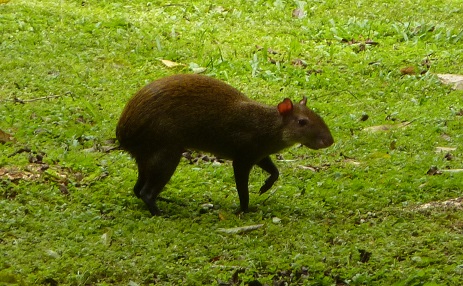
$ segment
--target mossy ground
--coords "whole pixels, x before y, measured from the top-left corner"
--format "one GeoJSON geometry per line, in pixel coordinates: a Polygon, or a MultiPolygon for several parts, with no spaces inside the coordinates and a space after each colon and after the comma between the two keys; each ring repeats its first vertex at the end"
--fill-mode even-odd
{"type": "Polygon", "coordinates": [[[463,285],[463,210],[455,207],[420,209],[421,204],[462,197],[463,172],[446,172],[446,169],[463,169],[463,94],[440,83],[435,73],[463,74],[463,9],[460,1],[396,1],[390,0],[368,1],[139,1],[37,1],[13,0],[0,6],[0,129],[14,137],[14,141],[1,145],[0,224],[0,284],[141,285],[268,284],[284,282],[311,285],[463,285]],[[104,153],[123,107],[132,94],[151,80],[171,74],[197,71],[203,67],[205,74],[224,80],[258,101],[276,105],[283,97],[298,99],[307,94],[310,106],[325,118],[337,143],[328,149],[315,151],[295,146],[282,153],[277,163],[282,175],[275,187],[264,196],[256,194],[266,175],[256,169],[251,173],[251,204],[257,210],[240,216],[233,214],[239,205],[230,162],[219,164],[203,162],[193,165],[183,160],[162,196],[173,201],[158,203],[166,216],[152,218],[143,203],[131,193],[137,175],[134,163],[127,154],[117,151],[104,153]],[[264,223],[261,229],[243,234],[226,234],[216,230],[264,223]],[[370,126],[395,125],[387,131],[367,131],[370,126]],[[161,63],[161,59],[183,64],[172,69],[161,63]],[[200,206],[208,202],[219,207],[205,212],[200,206]],[[426,174],[434,166],[443,174],[426,174]],[[452,148],[442,153],[436,147],[452,148]]]}

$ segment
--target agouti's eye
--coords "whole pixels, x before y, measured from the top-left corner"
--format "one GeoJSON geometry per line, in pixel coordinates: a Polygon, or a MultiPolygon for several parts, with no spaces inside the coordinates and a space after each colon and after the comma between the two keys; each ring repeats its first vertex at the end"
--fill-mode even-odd
{"type": "Polygon", "coordinates": [[[308,124],[308,119],[298,119],[298,122],[299,126],[304,126],[308,124]]]}

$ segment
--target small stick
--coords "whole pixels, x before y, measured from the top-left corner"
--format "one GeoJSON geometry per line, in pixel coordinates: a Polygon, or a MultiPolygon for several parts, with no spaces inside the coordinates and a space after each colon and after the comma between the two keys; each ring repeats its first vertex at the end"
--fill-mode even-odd
{"type": "Polygon", "coordinates": [[[42,100],[57,98],[64,96],[62,95],[53,95],[51,96],[47,96],[35,98],[26,100],[22,100],[15,98],[14,102],[15,101],[17,101],[23,103],[32,102],[42,100]]]}

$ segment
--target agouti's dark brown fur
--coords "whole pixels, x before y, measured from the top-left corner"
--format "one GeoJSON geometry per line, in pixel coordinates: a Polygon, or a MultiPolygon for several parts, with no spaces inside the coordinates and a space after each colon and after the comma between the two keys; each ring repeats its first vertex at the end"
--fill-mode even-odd
{"type": "Polygon", "coordinates": [[[236,185],[239,196],[241,211],[248,211],[249,202],[248,180],[252,165],[257,165],[270,174],[264,185],[260,189],[261,194],[270,189],[279,176],[279,171],[268,156],[296,143],[300,143],[312,149],[328,148],[334,141],[329,129],[320,116],[307,108],[305,96],[299,103],[293,104],[291,100],[286,98],[276,106],[269,106],[253,101],[237,90],[224,82],[202,75],[185,74],[166,77],[150,83],[135,94],[127,104],[118,123],[116,134],[121,147],[134,157],[138,166],[138,179],[134,187],[134,193],[145,202],[152,215],[159,215],[159,210],[156,204],[156,199],[173,174],[185,149],[199,150],[209,152],[223,158],[232,159],[236,185]]]}

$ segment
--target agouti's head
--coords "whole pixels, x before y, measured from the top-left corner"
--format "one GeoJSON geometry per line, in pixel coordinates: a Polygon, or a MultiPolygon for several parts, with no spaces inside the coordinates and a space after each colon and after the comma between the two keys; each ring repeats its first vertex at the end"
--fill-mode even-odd
{"type": "Polygon", "coordinates": [[[278,105],[278,110],[283,119],[285,127],[283,131],[283,139],[290,144],[300,143],[312,149],[317,149],[326,148],[332,145],[334,141],[329,129],[321,117],[307,107],[307,98],[305,96],[298,104],[294,104],[290,99],[286,98],[280,103],[278,105]]]}

